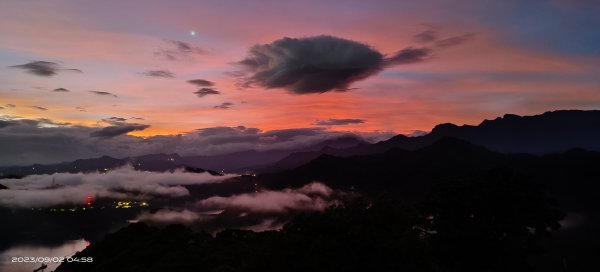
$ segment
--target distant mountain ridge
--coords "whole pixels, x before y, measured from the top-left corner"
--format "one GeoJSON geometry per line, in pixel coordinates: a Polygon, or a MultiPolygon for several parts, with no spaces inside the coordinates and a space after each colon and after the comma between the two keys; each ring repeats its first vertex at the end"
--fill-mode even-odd
{"type": "Polygon", "coordinates": [[[251,150],[243,151],[220,155],[206,156],[190,156],[184,158],[186,164],[189,165],[229,172],[237,172],[241,173],[246,171],[250,171],[276,162],[295,152],[301,151],[317,151],[324,148],[333,148],[340,149],[369,144],[355,136],[344,136],[339,138],[331,139],[323,141],[305,148],[278,150],[273,150],[261,151],[251,150]]]}
{"type": "Polygon", "coordinates": [[[207,172],[213,175],[222,175],[216,171],[190,166],[185,164],[183,159],[178,154],[152,154],[141,156],[124,158],[120,159],[107,156],[103,156],[98,158],[82,159],[63,163],[46,165],[36,164],[28,166],[0,167],[0,179],[5,178],[20,178],[28,175],[41,174],[66,173],[77,173],[102,172],[130,165],[136,170],[143,171],[148,171],[159,172],[170,171],[181,168],[185,171],[197,173],[207,172]]]}
{"type": "MultiPolygon", "coordinates": [[[[212,174],[217,174],[222,171],[243,173],[249,169],[253,169],[261,165],[273,163],[300,149],[291,150],[277,150],[259,151],[251,150],[212,156],[196,156],[182,157],[176,153],[170,154],[151,154],[139,156],[122,158],[114,158],[106,155],[98,158],[80,159],[70,162],[43,165],[39,164],[24,166],[0,167],[0,178],[16,178],[36,174],[49,174],[65,172],[71,173],[104,171],[121,167],[130,164],[135,170],[161,172],[182,168],[187,171],[198,172],[206,171],[212,174]]],[[[367,143],[353,136],[345,136],[340,138],[330,139],[316,144],[303,149],[313,151],[325,148],[346,148],[367,143]]]]}
{"type": "Polygon", "coordinates": [[[526,116],[520,116],[512,114],[507,114],[492,120],[485,120],[478,125],[467,125],[459,126],[448,123],[438,125],[428,134],[416,137],[409,137],[400,134],[384,141],[368,145],[361,145],[343,149],[327,148],[314,152],[306,152],[294,153],[273,164],[257,170],[258,172],[271,173],[295,168],[305,164],[321,155],[326,154],[341,157],[382,153],[394,148],[409,150],[415,150],[430,145],[443,138],[450,137],[461,139],[473,144],[501,153],[511,153],[546,154],[555,153],[577,148],[593,151],[600,151],[600,111],[596,110],[587,111],[579,110],[562,110],[546,112],[540,115],[526,116]]]}
{"type": "Polygon", "coordinates": [[[322,155],[330,155],[341,157],[384,153],[392,149],[416,150],[432,144],[443,138],[450,137],[463,140],[499,153],[524,153],[540,155],[561,152],[576,148],[592,151],[600,151],[600,110],[558,110],[530,116],[521,116],[510,114],[490,120],[485,120],[478,125],[457,125],[448,123],[436,125],[429,134],[416,137],[409,137],[400,134],[381,142],[370,144],[351,135],[328,140],[308,147],[289,150],[274,150],[262,151],[250,150],[214,156],[194,156],[182,157],[177,154],[154,154],[121,159],[104,156],[99,158],[78,160],[72,162],[47,165],[38,164],[18,167],[0,167],[0,178],[16,177],[34,174],[49,174],[57,172],[67,172],[94,171],[119,167],[129,163],[140,170],[149,171],[166,171],[182,166],[186,166],[232,173],[243,173],[247,171],[261,173],[273,173],[296,168],[304,165],[322,155]]]}
{"type": "Polygon", "coordinates": [[[474,144],[483,146],[493,151],[504,153],[517,153],[546,154],[560,152],[575,148],[580,148],[592,151],[600,151],[600,110],[587,111],[579,110],[560,110],[546,112],[540,115],[526,116],[507,114],[492,120],[485,120],[476,126],[467,125],[459,126],[449,123],[437,125],[429,134],[419,137],[409,138],[401,136],[394,137],[386,141],[397,147],[402,147],[408,149],[415,149],[432,143],[444,137],[453,137],[465,140],[474,144]]]}

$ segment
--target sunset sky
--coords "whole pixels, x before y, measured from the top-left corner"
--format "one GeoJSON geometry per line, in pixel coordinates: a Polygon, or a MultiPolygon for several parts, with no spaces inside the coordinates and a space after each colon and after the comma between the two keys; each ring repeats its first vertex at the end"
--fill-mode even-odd
{"type": "Polygon", "coordinates": [[[429,130],[438,123],[473,124],[508,113],[533,114],[559,109],[599,109],[600,102],[600,2],[591,0],[505,1],[462,0],[458,1],[321,1],[57,1],[1,1],[0,6],[0,114],[6,120],[47,118],[55,124],[67,123],[90,127],[104,127],[111,124],[106,118],[115,117],[139,126],[129,131],[129,135],[146,136],[184,133],[204,128],[242,126],[263,131],[318,127],[334,131],[410,133],[429,130]],[[318,73],[340,76],[339,81],[324,86],[318,73]],[[337,70],[344,64],[356,65],[357,73],[351,76],[337,70]],[[375,59],[354,62],[362,54],[375,59]],[[309,65],[307,69],[291,70],[299,65],[309,65]],[[335,48],[334,52],[321,52],[323,48],[335,48]],[[264,57],[268,58],[265,63],[256,63],[264,57]],[[316,70],[311,65],[325,65],[316,70]]]}

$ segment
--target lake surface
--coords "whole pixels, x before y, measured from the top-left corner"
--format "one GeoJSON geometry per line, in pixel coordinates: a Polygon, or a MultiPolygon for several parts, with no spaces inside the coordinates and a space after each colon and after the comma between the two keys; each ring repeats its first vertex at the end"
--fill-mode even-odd
{"type": "MultiPolygon", "coordinates": [[[[12,262],[13,257],[65,257],[74,255],[75,253],[84,249],[89,245],[89,242],[84,239],[77,240],[69,240],[60,245],[56,246],[30,245],[24,245],[14,246],[4,251],[0,252],[0,271],[5,272],[30,272],[41,266],[41,263],[24,263],[12,262]]],[[[61,264],[59,263],[45,263],[49,266],[43,271],[47,272],[52,271],[61,264]]]]}

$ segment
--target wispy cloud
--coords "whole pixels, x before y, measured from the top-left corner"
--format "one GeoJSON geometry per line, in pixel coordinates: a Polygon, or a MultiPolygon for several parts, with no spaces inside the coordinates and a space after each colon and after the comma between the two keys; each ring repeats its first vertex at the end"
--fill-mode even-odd
{"type": "Polygon", "coordinates": [[[215,106],[214,107],[214,108],[219,109],[227,109],[231,108],[234,104],[230,102],[223,102],[222,104],[215,106]]]}
{"type": "Polygon", "coordinates": [[[221,93],[213,88],[202,88],[192,93],[196,94],[196,95],[201,98],[208,95],[217,95],[221,93]]]}
{"type": "Polygon", "coordinates": [[[51,91],[56,92],[69,92],[71,91],[65,88],[57,88],[51,91]]]}
{"type": "Polygon", "coordinates": [[[38,106],[30,106],[30,108],[43,111],[47,111],[48,109],[44,107],[38,106]]]}
{"type": "Polygon", "coordinates": [[[165,39],[164,41],[168,46],[168,48],[156,50],[153,55],[158,56],[170,61],[174,61],[191,58],[194,55],[203,55],[208,53],[207,51],[199,47],[183,41],[165,39]]]}
{"type": "Polygon", "coordinates": [[[165,70],[149,70],[144,72],[141,74],[150,77],[171,78],[175,77],[175,74],[169,71],[165,70]]]}
{"type": "Polygon", "coordinates": [[[90,133],[90,136],[95,137],[114,137],[126,134],[130,132],[136,131],[140,131],[150,127],[150,125],[131,123],[133,124],[125,123],[120,123],[120,124],[109,126],[96,131],[90,133]]]}
{"type": "Polygon", "coordinates": [[[61,71],[72,71],[82,73],[81,69],[63,68],[58,64],[54,62],[44,61],[33,61],[25,64],[9,66],[10,68],[14,68],[23,70],[28,73],[39,76],[50,77],[55,75],[61,71]]]}
{"type": "Polygon", "coordinates": [[[214,83],[210,81],[202,79],[195,79],[193,80],[188,80],[187,82],[193,85],[195,85],[199,87],[209,87],[214,86],[214,83]]]}
{"type": "Polygon", "coordinates": [[[471,40],[475,38],[477,34],[473,33],[468,33],[462,35],[451,37],[436,41],[435,44],[438,47],[449,47],[459,45],[471,40]]]}
{"type": "Polygon", "coordinates": [[[314,123],[315,125],[324,126],[330,126],[343,125],[356,124],[360,124],[365,123],[365,120],[361,119],[329,119],[325,120],[319,120],[314,123]]]}
{"type": "Polygon", "coordinates": [[[413,36],[414,39],[418,42],[423,43],[427,43],[432,42],[438,39],[439,35],[437,31],[435,30],[429,29],[431,30],[426,30],[413,36]]]}
{"type": "Polygon", "coordinates": [[[297,189],[286,189],[279,191],[272,191],[268,190],[225,197],[218,196],[212,197],[197,202],[197,206],[209,209],[231,209],[259,213],[285,213],[291,211],[321,211],[325,209],[336,202],[332,200],[333,190],[322,183],[314,182],[297,189]]]}
{"type": "Polygon", "coordinates": [[[101,91],[88,91],[90,92],[98,95],[105,96],[112,96],[116,98],[117,98],[117,95],[113,94],[109,92],[101,91]]]}

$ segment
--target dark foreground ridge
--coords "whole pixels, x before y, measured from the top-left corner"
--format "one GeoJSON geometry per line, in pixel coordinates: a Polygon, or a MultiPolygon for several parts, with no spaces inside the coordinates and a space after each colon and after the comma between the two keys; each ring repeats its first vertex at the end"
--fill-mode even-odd
{"type": "Polygon", "coordinates": [[[543,156],[498,153],[456,138],[444,138],[431,145],[415,150],[392,149],[384,153],[349,157],[321,156],[302,167],[276,174],[257,176],[248,181],[269,189],[297,187],[318,180],[335,189],[358,195],[323,213],[297,215],[282,230],[258,233],[242,230],[228,230],[217,233],[214,237],[202,231],[201,224],[192,229],[180,225],[160,229],[139,224],[131,225],[84,250],[78,256],[95,258],[92,264],[64,264],[56,272],[83,271],[557,271],[597,271],[598,265],[593,254],[599,245],[597,235],[600,201],[598,197],[600,174],[595,167],[600,161],[600,153],[578,149],[543,156]],[[572,214],[584,216],[585,220],[569,223],[572,214]]]}
{"type": "Polygon", "coordinates": [[[102,242],[86,249],[74,257],[93,257],[94,263],[65,263],[55,272],[96,271],[288,271],[525,271],[536,262],[530,258],[540,251],[540,241],[559,226],[558,222],[563,216],[541,192],[538,186],[518,177],[510,177],[502,172],[490,172],[481,177],[440,188],[419,206],[405,206],[390,200],[370,200],[358,199],[320,213],[298,215],[281,230],[257,233],[243,230],[225,230],[214,236],[201,232],[195,232],[181,225],[172,225],[162,229],[153,228],[143,224],[133,224],[109,236],[102,242]]]}

